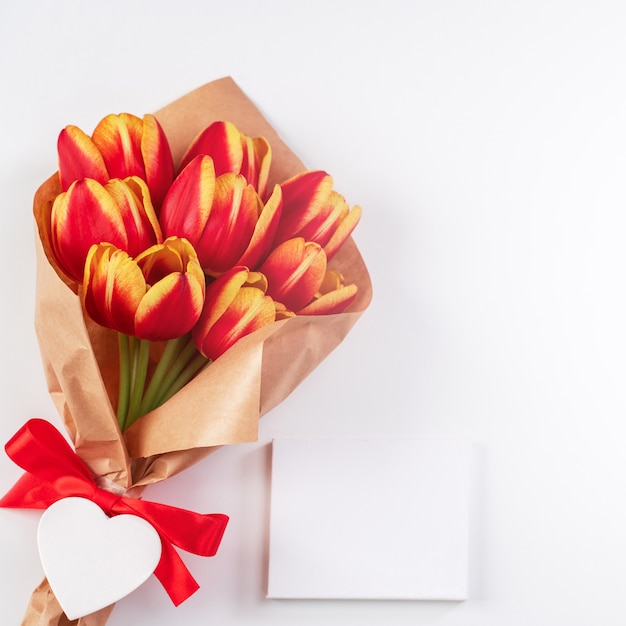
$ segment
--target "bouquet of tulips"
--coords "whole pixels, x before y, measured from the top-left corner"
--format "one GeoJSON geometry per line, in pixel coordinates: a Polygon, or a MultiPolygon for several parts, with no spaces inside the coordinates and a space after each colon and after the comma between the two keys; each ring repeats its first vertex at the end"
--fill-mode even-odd
{"type": "Polygon", "coordinates": [[[344,285],[342,273],[328,269],[328,262],[351,233],[361,215],[359,207],[350,210],[344,198],[334,190],[331,177],[323,171],[307,171],[267,190],[272,148],[264,137],[252,138],[240,132],[231,121],[217,121],[204,128],[187,149],[176,171],[166,136],[154,115],[108,115],[98,124],[91,138],[74,125],[63,129],[58,140],[59,180],[62,191],[36,215],[44,249],[60,277],[79,292],[83,308],[91,320],[118,333],[120,360],[117,417],[122,431],[171,397],[202,370],[244,336],[270,323],[298,315],[321,315],[341,312],[353,301],[358,290],[356,284],[344,285]],[[147,381],[152,343],[165,342],[152,377],[147,381]]]}
{"type": "MultiPolygon", "coordinates": [[[[58,172],[42,185],[35,196],[34,212],[38,230],[38,273],[36,326],[49,389],[81,460],[102,486],[137,497],[145,486],[179,472],[221,445],[256,440],[259,417],[281,402],[341,341],[372,299],[369,275],[350,235],[362,215],[358,206],[351,209],[326,172],[307,170],[229,77],[203,86],[153,115],[107,115],[90,135],[71,125],[61,131],[58,142],[58,172]]],[[[32,598],[25,623],[56,624],[63,618],[45,581],[32,598]]],[[[105,623],[109,609],[80,620],[81,625],[105,623]]]]}

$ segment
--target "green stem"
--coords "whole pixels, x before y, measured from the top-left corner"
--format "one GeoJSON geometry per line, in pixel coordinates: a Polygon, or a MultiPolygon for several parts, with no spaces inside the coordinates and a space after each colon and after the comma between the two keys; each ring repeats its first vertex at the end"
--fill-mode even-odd
{"type": "Polygon", "coordinates": [[[169,340],[166,345],[162,355],[149,383],[139,408],[139,415],[144,415],[154,408],[157,397],[161,392],[161,386],[166,375],[169,369],[181,353],[186,343],[189,339],[187,335],[179,338],[169,340]]]}
{"type": "Polygon", "coordinates": [[[197,351],[196,347],[192,340],[187,337],[187,343],[182,351],[178,355],[169,369],[162,382],[154,400],[151,410],[162,404],[162,398],[187,365],[197,351]]]}
{"type": "Polygon", "coordinates": [[[130,347],[128,334],[118,333],[119,369],[119,386],[117,412],[117,419],[121,429],[123,430],[127,415],[130,399],[130,347]]]}
{"type": "Polygon", "coordinates": [[[140,416],[139,410],[144,391],[150,352],[150,342],[146,340],[139,340],[139,344],[135,356],[135,362],[134,375],[131,393],[129,409],[124,429],[130,427],[135,420],[140,416]]]}
{"type": "Polygon", "coordinates": [[[163,404],[199,373],[203,369],[212,362],[201,354],[198,354],[183,370],[168,388],[165,389],[159,400],[159,405],[163,404]]]}
{"type": "Polygon", "coordinates": [[[137,349],[139,340],[134,336],[130,335],[128,338],[129,346],[129,383],[131,386],[131,394],[132,392],[132,388],[133,382],[136,376],[137,368],[138,351],[137,349]]]}

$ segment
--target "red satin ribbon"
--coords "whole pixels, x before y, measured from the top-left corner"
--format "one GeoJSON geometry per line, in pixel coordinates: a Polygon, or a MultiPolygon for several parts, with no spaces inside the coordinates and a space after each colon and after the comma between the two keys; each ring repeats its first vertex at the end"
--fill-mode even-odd
{"type": "Polygon", "coordinates": [[[147,520],[159,533],[162,545],[162,555],[155,573],[176,607],[195,592],[199,587],[173,546],[201,556],[213,556],[217,551],[229,517],[222,514],[200,514],[163,504],[119,496],[98,487],[88,468],[53,425],[43,419],[30,419],[4,446],[8,456],[26,472],[0,501],[0,507],[45,509],[57,500],[67,497],[84,497],[97,503],[109,517],[124,514],[134,514],[147,520]]]}

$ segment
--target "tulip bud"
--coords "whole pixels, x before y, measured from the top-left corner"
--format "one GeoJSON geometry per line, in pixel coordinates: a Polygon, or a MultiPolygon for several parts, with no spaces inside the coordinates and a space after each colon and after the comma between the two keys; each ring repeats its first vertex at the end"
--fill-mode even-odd
{"type": "Polygon", "coordinates": [[[358,205],[350,209],[343,196],[333,190],[333,180],[325,171],[309,171],[295,176],[281,184],[283,195],[283,210],[276,237],[276,244],[295,237],[302,237],[307,241],[314,241],[323,247],[327,257],[330,260],[357,225],[361,216],[361,209],[358,205]]]}
{"type": "Polygon", "coordinates": [[[193,247],[184,239],[171,238],[146,250],[134,259],[124,251],[106,243],[92,246],[86,259],[82,296],[84,308],[92,319],[101,325],[138,338],[153,341],[166,340],[182,336],[190,331],[199,318],[204,301],[205,279],[193,247]]]}
{"type": "Polygon", "coordinates": [[[205,273],[214,277],[240,264],[254,268],[266,255],[272,244],[280,216],[282,198],[281,189],[277,185],[265,205],[251,184],[240,174],[226,173],[216,177],[213,160],[208,156],[196,156],[177,177],[165,198],[160,214],[160,219],[165,235],[185,237],[194,245],[205,273]]]}
{"type": "Polygon", "coordinates": [[[197,324],[192,331],[192,338],[199,351],[209,359],[215,360],[241,338],[274,321],[276,309],[272,298],[266,295],[267,282],[264,276],[257,272],[251,272],[245,267],[235,267],[218,277],[207,287],[204,308],[197,324]]]}
{"type": "Polygon", "coordinates": [[[102,119],[93,132],[91,138],[75,126],[68,126],[59,134],[58,145],[59,173],[62,189],[66,191],[74,181],[88,177],[96,180],[103,184],[113,178],[126,178],[130,176],[137,176],[146,181],[155,206],[159,207],[174,176],[173,161],[168,141],[160,125],[154,116],[147,114],[142,119],[130,114],[123,113],[119,115],[109,115],[102,119]]]}
{"type": "Polygon", "coordinates": [[[136,177],[123,180],[113,179],[104,185],[92,179],[82,179],[71,184],[67,191],[58,195],[48,212],[38,215],[38,221],[46,222],[40,225],[40,232],[50,241],[44,241],[44,246],[51,251],[55,262],[61,271],[77,283],[82,281],[86,256],[92,245],[107,242],[127,252],[132,256],[161,240],[161,231],[145,183],[136,177]]]}
{"type": "Polygon", "coordinates": [[[319,290],[325,277],[327,261],[324,251],[320,245],[314,242],[307,242],[302,238],[294,238],[283,243],[272,251],[259,269],[268,279],[268,294],[275,300],[283,304],[292,311],[296,312],[309,304],[319,290]]]}
{"type": "Polygon", "coordinates": [[[93,321],[103,326],[128,335],[135,335],[135,317],[137,309],[147,289],[144,277],[140,269],[128,253],[111,244],[93,244],[86,258],[83,288],[81,296],[84,309],[93,321]]]}
{"type": "Polygon", "coordinates": [[[90,178],[104,184],[108,181],[110,177],[101,153],[90,137],[79,128],[71,125],[63,129],[59,135],[57,143],[59,175],[62,190],[66,192],[73,182],[85,178],[90,178]]]}
{"type": "Polygon", "coordinates": [[[179,169],[181,170],[198,155],[208,155],[213,159],[217,176],[227,173],[242,174],[248,183],[252,185],[263,199],[266,193],[271,159],[271,147],[265,138],[252,138],[239,131],[233,123],[218,121],[208,126],[194,139],[183,156],[179,169]]]}

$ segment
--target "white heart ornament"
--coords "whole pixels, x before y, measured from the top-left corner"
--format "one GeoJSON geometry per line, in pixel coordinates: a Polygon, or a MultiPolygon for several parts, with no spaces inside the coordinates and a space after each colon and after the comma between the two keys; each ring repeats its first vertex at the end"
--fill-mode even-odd
{"type": "Polygon", "coordinates": [[[153,573],[161,557],[161,541],[157,532],[149,522],[135,515],[120,515],[109,518],[97,504],[84,498],[72,497],[62,499],[51,505],[43,514],[39,523],[37,539],[42,566],[51,588],[65,613],[70,620],[87,615],[116,602],[136,589],[153,573]]]}

